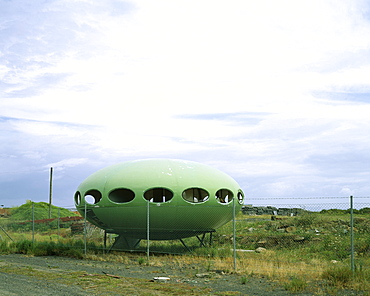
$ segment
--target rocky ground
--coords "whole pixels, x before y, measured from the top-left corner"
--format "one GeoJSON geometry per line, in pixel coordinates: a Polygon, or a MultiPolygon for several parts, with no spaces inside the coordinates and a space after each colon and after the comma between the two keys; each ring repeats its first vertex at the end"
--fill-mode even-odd
{"type": "MultiPolygon", "coordinates": [[[[193,291],[191,295],[272,295],[276,296],[291,295],[314,295],[310,293],[293,294],[287,291],[279,284],[262,278],[247,277],[243,279],[240,274],[225,273],[215,270],[200,270],[195,266],[190,265],[182,268],[175,268],[170,264],[161,267],[141,265],[137,263],[128,264],[113,262],[106,262],[90,260],[82,260],[59,257],[35,257],[16,254],[17,255],[0,255],[0,295],[51,295],[55,296],[92,295],[112,295],[104,292],[104,288],[96,285],[82,285],[83,276],[89,277],[108,276],[118,280],[133,279],[140,279],[145,287],[145,292],[141,292],[141,285],[130,291],[131,295],[163,295],[168,294],[156,286],[151,292],[149,283],[158,282],[157,278],[164,277],[162,285],[167,285],[183,287],[191,286],[199,288],[198,292],[193,291]],[[69,281],[58,279],[58,274],[62,275],[75,273],[82,272],[78,277],[71,277],[69,281]],[[19,269],[23,272],[13,272],[19,269]]],[[[126,295],[125,292],[113,294],[116,295],[126,295]]]]}

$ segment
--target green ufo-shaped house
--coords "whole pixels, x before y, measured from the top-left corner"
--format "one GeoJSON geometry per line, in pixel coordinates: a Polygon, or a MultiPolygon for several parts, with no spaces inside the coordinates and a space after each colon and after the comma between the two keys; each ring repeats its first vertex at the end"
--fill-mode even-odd
{"type": "Polygon", "coordinates": [[[244,194],[237,182],[225,173],[206,165],[190,161],[165,159],[147,159],[120,163],[102,169],[91,175],[80,184],[74,196],[76,207],[81,214],[90,222],[103,229],[108,233],[115,233],[119,235],[116,239],[115,247],[124,249],[136,247],[141,239],[148,239],[148,227],[151,240],[164,240],[179,239],[213,232],[218,228],[232,220],[234,209],[239,210],[244,200],[244,194]]]}

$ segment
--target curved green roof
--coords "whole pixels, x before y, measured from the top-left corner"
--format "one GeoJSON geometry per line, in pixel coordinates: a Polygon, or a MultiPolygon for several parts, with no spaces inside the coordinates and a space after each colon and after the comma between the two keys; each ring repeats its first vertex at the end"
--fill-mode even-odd
{"type": "MultiPolygon", "coordinates": [[[[165,237],[176,236],[181,232],[191,232],[196,230],[205,231],[212,231],[226,223],[232,219],[233,198],[237,200],[244,195],[236,181],[226,174],[210,166],[190,161],[166,159],[148,159],[121,163],[110,166],[100,170],[90,176],[79,186],[75,195],[76,206],[82,215],[87,208],[87,220],[103,228],[116,233],[125,233],[129,236],[141,236],[145,234],[147,210],[150,206],[151,227],[152,231],[158,230],[157,240],[165,237]],[[86,203],[84,196],[93,195],[94,199],[86,203]],[[160,197],[160,202],[156,199],[156,195],[160,197]]],[[[239,209],[241,203],[235,202],[239,209]]],[[[185,234],[180,234],[185,238],[185,234]]]]}

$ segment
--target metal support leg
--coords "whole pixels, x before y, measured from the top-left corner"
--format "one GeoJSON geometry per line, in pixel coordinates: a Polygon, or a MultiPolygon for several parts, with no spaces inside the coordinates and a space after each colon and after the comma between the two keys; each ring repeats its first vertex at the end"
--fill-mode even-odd
{"type": "Polygon", "coordinates": [[[1,229],[12,242],[14,242],[14,241],[10,236],[1,225],[0,227],[1,229]]]}
{"type": "Polygon", "coordinates": [[[179,239],[185,248],[190,252],[192,252],[190,249],[181,238],[179,239]]]}
{"type": "Polygon", "coordinates": [[[107,235],[107,233],[105,229],[104,231],[104,241],[103,254],[105,254],[106,250],[107,235]]]}
{"type": "Polygon", "coordinates": [[[205,237],[206,233],[203,233],[202,238],[201,238],[198,236],[196,236],[200,243],[200,248],[201,246],[206,247],[205,243],[204,242],[205,237]]]}

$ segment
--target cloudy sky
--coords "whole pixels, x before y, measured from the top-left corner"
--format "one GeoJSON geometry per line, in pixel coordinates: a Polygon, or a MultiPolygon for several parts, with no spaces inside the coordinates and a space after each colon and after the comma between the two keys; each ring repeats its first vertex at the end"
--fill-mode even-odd
{"type": "Polygon", "coordinates": [[[137,0],[131,1],[109,0],[104,1],[84,0],[0,0],[0,204],[7,206],[21,205],[27,200],[48,201],[50,167],[54,167],[53,204],[60,206],[73,206],[73,195],[78,185],[89,175],[99,169],[118,162],[147,158],[171,158],[192,160],[210,165],[227,173],[239,182],[246,195],[246,202],[252,204],[260,197],[280,198],[370,196],[370,5],[368,1],[326,0],[263,0],[259,1],[239,0],[137,0]]]}

